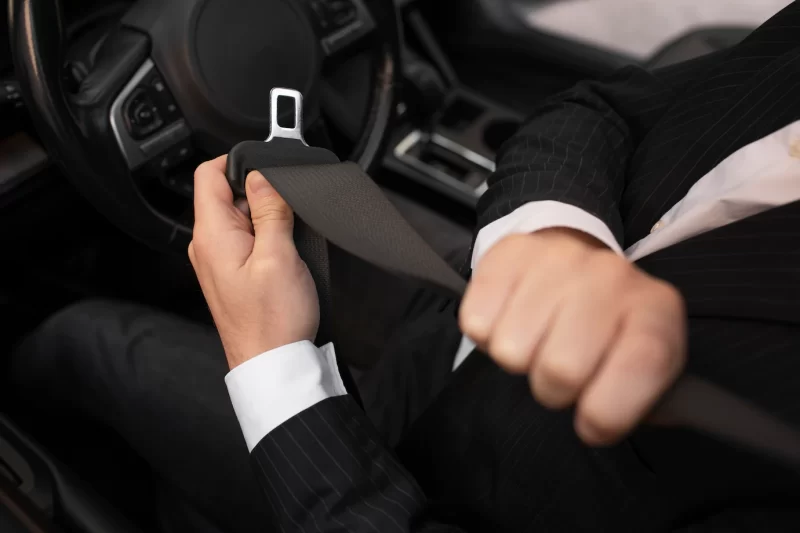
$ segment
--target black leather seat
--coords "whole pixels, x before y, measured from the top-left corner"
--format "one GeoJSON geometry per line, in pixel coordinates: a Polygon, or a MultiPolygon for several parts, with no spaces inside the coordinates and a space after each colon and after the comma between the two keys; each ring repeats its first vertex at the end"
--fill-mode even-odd
{"type": "MultiPolygon", "coordinates": [[[[28,532],[30,528],[20,523],[19,512],[12,513],[10,508],[2,509],[4,500],[21,502],[14,507],[24,506],[27,519],[37,518],[34,524],[46,524],[50,519],[58,525],[65,525],[69,531],[84,533],[140,533],[140,531],[45,450],[26,435],[5,416],[0,413],[0,497],[0,513],[0,532],[28,532]]],[[[51,531],[43,526],[38,531],[51,531]]]]}
{"type": "Polygon", "coordinates": [[[43,512],[34,506],[30,500],[15,487],[12,481],[0,474],[0,532],[7,533],[50,533],[56,531],[55,527],[46,517],[43,512]]]}
{"type": "Polygon", "coordinates": [[[674,64],[728,48],[738,43],[753,31],[753,27],[711,27],[691,31],[672,41],[666,45],[647,62],[648,68],[659,68],[674,64]]]}

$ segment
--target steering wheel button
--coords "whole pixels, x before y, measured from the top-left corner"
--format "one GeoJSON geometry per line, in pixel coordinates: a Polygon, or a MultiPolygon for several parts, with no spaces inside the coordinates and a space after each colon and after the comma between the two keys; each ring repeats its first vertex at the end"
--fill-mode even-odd
{"type": "Polygon", "coordinates": [[[152,138],[147,140],[140,145],[140,149],[148,156],[156,155],[174,146],[189,137],[190,132],[184,121],[180,120],[171,125],[167,126],[164,130],[152,138]]]}
{"type": "Polygon", "coordinates": [[[154,113],[143,104],[134,109],[133,122],[140,126],[146,126],[151,124],[154,118],[154,113]]]}
{"type": "Polygon", "coordinates": [[[181,114],[175,102],[172,98],[165,94],[164,94],[159,102],[158,101],[159,110],[166,120],[171,121],[181,118],[181,114]]]}
{"type": "Polygon", "coordinates": [[[139,90],[132,95],[127,104],[125,115],[128,129],[132,137],[139,139],[143,138],[159,129],[164,123],[160,115],[159,110],[147,93],[143,90],[139,90]]]}
{"type": "Polygon", "coordinates": [[[190,139],[186,139],[175,145],[166,155],[170,160],[171,166],[174,166],[187,160],[192,154],[192,147],[190,139]]]}

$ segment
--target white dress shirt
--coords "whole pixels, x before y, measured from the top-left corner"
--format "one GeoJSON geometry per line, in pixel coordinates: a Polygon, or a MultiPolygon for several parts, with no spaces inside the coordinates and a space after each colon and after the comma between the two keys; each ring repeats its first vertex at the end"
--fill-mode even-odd
{"type": "MultiPolygon", "coordinates": [[[[632,261],[696,235],[800,199],[800,120],[733,153],[692,187],[684,198],[672,207],[653,228],[650,234],[623,252],[610,230],[601,220],[574,206],[552,201],[538,201],[523,205],[510,214],[484,227],[478,234],[472,256],[473,269],[492,246],[505,236],[555,227],[566,227],[586,232],[632,261]]],[[[346,394],[337,369],[332,344],[319,348],[307,341],[284,346],[260,355],[236,367],[225,378],[233,405],[250,451],[268,433],[290,418],[326,398],[346,394]]],[[[454,370],[472,351],[475,345],[464,336],[454,358],[454,370]]]]}

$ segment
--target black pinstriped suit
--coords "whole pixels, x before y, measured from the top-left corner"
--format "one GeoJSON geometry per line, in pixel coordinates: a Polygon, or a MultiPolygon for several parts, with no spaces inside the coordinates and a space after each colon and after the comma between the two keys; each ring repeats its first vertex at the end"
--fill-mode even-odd
{"type": "MultiPolygon", "coordinates": [[[[266,436],[252,453],[252,461],[276,521],[285,531],[558,531],[800,531],[800,480],[779,466],[688,431],[643,428],[620,446],[589,450],[575,438],[570,413],[547,412],[532,401],[526,380],[505,375],[483,357],[471,357],[440,390],[408,391],[397,386],[409,372],[437,371],[443,378],[459,340],[451,308],[408,324],[394,356],[418,363],[398,369],[383,392],[399,405],[394,412],[409,425],[394,452],[385,449],[378,431],[349,397],[330,398],[299,414],[266,436]],[[425,410],[412,398],[414,394],[434,399],[425,410]]],[[[577,206],[603,219],[624,247],[635,242],[704,175],[734,151],[800,118],[800,5],[793,4],[731,50],[654,73],[631,67],[605,83],[585,83],[547,102],[502,151],[491,186],[479,204],[479,229],[529,201],[556,200],[577,206]]],[[[800,425],[800,203],[793,203],[692,238],[645,258],[640,267],[677,285],[686,297],[690,318],[690,368],[800,425]]]]}

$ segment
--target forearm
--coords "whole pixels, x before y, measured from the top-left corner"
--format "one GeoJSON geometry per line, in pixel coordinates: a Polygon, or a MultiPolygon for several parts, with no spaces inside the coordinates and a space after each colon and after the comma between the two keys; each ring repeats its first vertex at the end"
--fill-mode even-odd
{"type": "Polygon", "coordinates": [[[592,216],[608,228],[619,244],[622,239],[622,222],[618,207],[623,193],[627,166],[639,142],[668,106],[674,96],[674,87],[669,81],[638,68],[631,67],[622,70],[609,80],[584,82],[546,101],[498,153],[496,171],[489,180],[489,188],[478,204],[478,230],[532,202],[552,201],[574,206],[592,216]]]}
{"type": "Polygon", "coordinates": [[[363,412],[349,396],[339,396],[322,401],[269,433],[254,449],[251,456],[255,471],[261,482],[265,496],[276,517],[276,526],[288,530],[310,531],[395,532],[462,531],[456,527],[436,522],[431,515],[425,496],[413,478],[388,450],[384,448],[376,431],[363,412]]]}
{"type": "Polygon", "coordinates": [[[459,531],[432,520],[426,498],[412,477],[384,446],[376,430],[361,409],[346,392],[340,378],[332,345],[318,348],[305,341],[280,347],[255,357],[232,370],[226,378],[231,400],[251,454],[251,462],[273,515],[275,530],[310,531],[365,531],[398,532],[459,531]]]}

